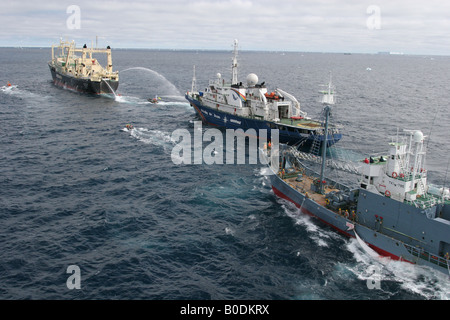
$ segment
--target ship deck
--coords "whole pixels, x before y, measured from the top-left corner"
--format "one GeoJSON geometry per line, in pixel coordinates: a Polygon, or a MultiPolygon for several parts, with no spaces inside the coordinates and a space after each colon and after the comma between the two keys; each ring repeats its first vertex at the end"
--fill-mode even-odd
{"type": "Polygon", "coordinates": [[[291,186],[291,187],[305,195],[307,197],[313,200],[317,203],[322,206],[326,206],[326,201],[325,194],[334,191],[338,191],[340,190],[327,185],[324,186],[324,194],[317,193],[311,190],[311,186],[314,182],[314,178],[303,174],[303,175],[298,170],[294,173],[290,173],[281,178],[286,182],[291,186]],[[298,178],[300,174],[301,178],[299,180],[298,178]]]}
{"type": "Polygon", "coordinates": [[[438,203],[442,203],[448,205],[450,204],[450,199],[444,199],[440,196],[435,195],[431,194],[427,193],[429,194],[425,194],[418,196],[417,196],[416,200],[412,201],[410,201],[404,200],[404,203],[414,206],[419,207],[424,209],[427,208],[435,206],[438,203]]]}
{"type": "Polygon", "coordinates": [[[310,129],[321,128],[322,124],[317,121],[310,119],[295,119],[284,118],[280,119],[279,123],[287,125],[295,126],[303,128],[310,129]]]}
{"type": "MultiPolygon", "coordinates": [[[[307,130],[317,130],[324,129],[323,124],[316,120],[308,118],[296,119],[286,118],[282,118],[275,123],[279,124],[292,126],[307,130]]],[[[197,94],[188,95],[190,99],[195,100],[200,103],[204,107],[214,109],[210,106],[205,105],[203,102],[204,99],[215,104],[217,102],[213,100],[210,100],[204,97],[202,97],[197,94]]],[[[251,116],[239,115],[239,117],[257,120],[262,120],[262,118],[255,116],[251,116]]],[[[333,125],[332,128],[337,128],[337,126],[333,125]]],[[[265,120],[268,121],[270,120],[265,120]]]]}

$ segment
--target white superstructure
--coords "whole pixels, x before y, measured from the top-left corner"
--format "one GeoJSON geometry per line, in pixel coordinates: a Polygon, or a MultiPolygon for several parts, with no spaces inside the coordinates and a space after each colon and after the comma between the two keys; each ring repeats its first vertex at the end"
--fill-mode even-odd
{"type": "MultiPolygon", "coordinates": [[[[429,191],[434,192],[427,184],[427,172],[425,169],[425,157],[424,136],[422,132],[417,130],[404,130],[407,135],[402,141],[397,141],[389,143],[389,153],[387,156],[371,157],[363,161],[362,172],[361,187],[375,193],[380,193],[399,201],[409,201],[414,202],[425,196],[429,191]]],[[[442,190],[442,197],[448,198],[448,190],[442,190]]]]}

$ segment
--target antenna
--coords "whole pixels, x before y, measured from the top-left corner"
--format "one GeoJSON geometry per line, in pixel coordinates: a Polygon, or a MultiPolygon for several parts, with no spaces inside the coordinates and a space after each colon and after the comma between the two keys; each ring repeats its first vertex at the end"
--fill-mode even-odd
{"type": "Polygon", "coordinates": [[[432,129],[433,129],[436,118],[439,113],[440,112],[436,112],[434,118],[432,122],[432,125],[430,127],[429,137],[427,141],[426,147],[428,150],[428,143],[429,143],[431,139],[432,129]]]}

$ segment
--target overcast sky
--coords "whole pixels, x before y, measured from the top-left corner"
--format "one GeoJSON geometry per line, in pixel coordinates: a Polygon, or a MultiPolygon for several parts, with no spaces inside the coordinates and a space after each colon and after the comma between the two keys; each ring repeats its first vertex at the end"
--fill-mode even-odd
{"type": "Polygon", "coordinates": [[[357,0],[165,0],[110,1],[76,0],[67,1],[41,0],[9,1],[1,0],[0,21],[0,46],[49,46],[62,38],[76,41],[80,45],[95,40],[95,36],[99,36],[99,44],[119,48],[139,48],[231,50],[233,39],[239,39],[240,50],[263,50],[286,51],[374,53],[381,51],[402,52],[406,54],[425,54],[450,55],[450,1],[440,0],[415,1],[357,0]]]}

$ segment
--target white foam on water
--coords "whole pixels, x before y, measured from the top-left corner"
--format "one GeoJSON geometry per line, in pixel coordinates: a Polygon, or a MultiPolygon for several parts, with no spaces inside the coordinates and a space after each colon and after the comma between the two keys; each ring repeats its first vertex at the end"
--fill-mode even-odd
{"type": "Polygon", "coordinates": [[[234,229],[233,229],[229,227],[225,227],[225,232],[227,235],[231,235],[233,236],[235,232],[234,229]]]}
{"type": "Polygon", "coordinates": [[[10,86],[3,86],[0,88],[2,92],[3,92],[7,94],[11,94],[16,93],[19,91],[15,89],[19,88],[16,86],[18,85],[12,85],[10,86]]]}
{"type": "Polygon", "coordinates": [[[31,92],[20,88],[16,85],[12,85],[10,86],[4,86],[0,88],[1,92],[8,95],[15,95],[26,98],[32,98],[41,97],[31,92]]]}
{"type": "Polygon", "coordinates": [[[252,189],[254,191],[260,192],[266,195],[270,193],[272,189],[271,186],[268,176],[264,173],[271,171],[265,166],[264,166],[260,168],[256,168],[253,170],[255,178],[255,183],[252,189]]]}
{"type": "Polygon", "coordinates": [[[180,96],[169,96],[172,98],[169,100],[163,100],[169,97],[163,96],[162,99],[164,99],[157,102],[159,103],[153,103],[144,98],[137,97],[133,96],[120,94],[114,95],[110,93],[101,94],[101,96],[106,98],[115,100],[117,102],[122,104],[137,105],[149,107],[153,108],[164,107],[183,107],[190,111],[195,112],[188,102],[185,100],[184,102],[184,97],[180,96]],[[177,102],[177,97],[181,99],[177,102]]]}
{"type": "Polygon", "coordinates": [[[266,166],[265,166],[261,168],[260,169],[258,174],[262,176],[268,176],[273,174],[270,168],[266,166]]]}
{"type": "Polygon", "coordinates": [[[174,101],[160,101],[156,104],[153,105],[172,106],[177,106],[190,107],[190,104],[188,102],[174,101]]]}
{"type": "Polygon", "coordinates": [[[324,247],[329,247],[331,241],[339,237],[334,231],[329,231],[324,229],[316,223],[313,218],[303,213],[293,204],[289,201],[282,199],[277,199],[281,204],[286,214],[290,217],[294,219],[296,225],[299,225],[305,228],[305,230],[309,233],[309,237],[319,246],[324,247]]]}
{"type": "Polygon", "coordinates": [[[158,130],[152,130],[145,128],[134,128],[130,130],[124,127],[124,131],[127,130],[133,138],[135,138],[143,143],[158,146],[163,147],[165,151],[168,151],[168,148],[173,146],[176,143],[173,141],[170,133],[158,130]]]}
{"type": "MultiPolygon", "coordinates": [[[[147,100],[141,98],[130,96],[120,94],[115,97],[114,98],[115,101],[120,103],[138,105],[145,105],[149,103],[147,100]]],[[[111,95],[107,96],[107,97],[111,98],[111,95]]]]}
{"type": "Polygon", "coordinates": [[[359,279],[367,281],[370,285],[375,280],[379,282],[379,287],[371,290],[381,290],[386,291],[387,285],[382,283],[393,282],[398,283],[402,289],[421,296],[427,299],[450,300],[450,282],[449,276],[431,268],[424,266],[416,265],[403,261],[398,261],[383,257],[375,258],[362,249],[360,245],[356,239],[350,239],[346,246],[349,251],[352,252],[357,262],[357,265],[346,265],[346,268],[356,275],[359,279]]]}
{"type": "Polygon", "coordinates": [[[0,93],[12,96],[16,96],[27,100],[31,102],[35,102],[38,105],[43,102],[46,102],[53,97],[45,95],[44,95],[40,93],[35,93],[26,89],[21,88],[17,85],[12,85],[10,86],[2,86],[0,89],[0,93]]]}

